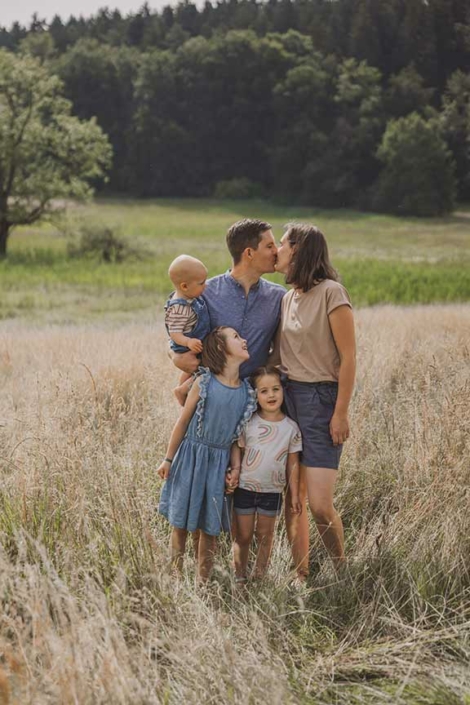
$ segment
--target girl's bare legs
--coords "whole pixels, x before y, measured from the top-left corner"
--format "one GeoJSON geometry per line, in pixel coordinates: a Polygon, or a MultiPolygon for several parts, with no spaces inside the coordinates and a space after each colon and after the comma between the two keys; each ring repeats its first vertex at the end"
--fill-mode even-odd
{"type": "Polygon", "coordinates": [[[337,477],[337,471],[333,469],[308,467],[306,469],[307,487],[309,503],[316,525],[325,546],[336,567],[345,563],[344,542],[344,533],[341,519],[333,504],[334,489],[337,477]]]}
{"type": "Polygon", "coordinates": [[[198,562],[199,547],[200,535],[200,531],[198,528],[196,531],[192,532],[191,537],[192,535],[192,539],[194,555],[196,566],[198,562]]]}
{"type": "Polygon", "coordinates": [[[269,563],[273,543],[276,520],[277,516],[269,516],[258,514],[255,533],[258,545],[255,565],[253,573],[253,577],[257,578],[261,578],[265,576],[269,563]]]}
{"type": "Polygon", "coordinates": [[[239,515],[234,512],[235,522],[235,537],[233,545],[233,551],[235,571],[236,578],[246,578],[250,546],[251,546],[254,534],[255,520],[255,514],[245,515],[239,515]]]}
{"type": "Polygon", "coordinates": [[[216,544],[216,537],[200,531],[198,554],[198,579],[201,583],[207,581],[210,576],[213,567],[216,544]]]}
{"type": "Polygon", "coordinates": [[[182,573],[184,555],[186,546],[187,532],[186,530],[173,527],[170,539],[170,555],[172,568],[182,573]]]}
{"type": "Polygon", "coordinates": [[[306,508],[307,489],[305,467],[300,464],[299,489],[299,497],[302,508],[301,514],[296,514],[291,511],[290,489],[287,490],[285,501],[285,513],[286,529],[289,542],[291,546],[293,561],[298,577],[302,580],[308,575],[309,569],[309,526],[308,515],[306,508]]]}

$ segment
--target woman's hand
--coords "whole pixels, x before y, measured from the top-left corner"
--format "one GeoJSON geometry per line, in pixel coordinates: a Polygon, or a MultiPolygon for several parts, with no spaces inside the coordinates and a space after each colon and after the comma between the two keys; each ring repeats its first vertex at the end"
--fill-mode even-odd
{"type": "Polygon", "coordinates": [[[163,479],[167,479],[170,471],[171,463],[168,461],[163,461],[160,465],[157,470],[158,475],[163,479]]]}
{"type": "Polygon", "coordinates": [[[349,437],[350,433],[348,417],[347,415],[342,415],[335,412],[332,417],[330,423],[329,428],[334,446],[343,444],[349,437]]]}

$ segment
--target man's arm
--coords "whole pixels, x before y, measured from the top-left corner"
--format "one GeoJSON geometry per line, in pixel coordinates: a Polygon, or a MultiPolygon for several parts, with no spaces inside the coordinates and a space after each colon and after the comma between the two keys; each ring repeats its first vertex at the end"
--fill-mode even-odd
{"type": "Polygon", "coordinates": [[[169,348],[168,354],[173,363],[177,368],[186,373],[191,375],[197,371],[200,365],[200,362],[193,352],[191,351],[184,353],[176,353],[169,348]]]}

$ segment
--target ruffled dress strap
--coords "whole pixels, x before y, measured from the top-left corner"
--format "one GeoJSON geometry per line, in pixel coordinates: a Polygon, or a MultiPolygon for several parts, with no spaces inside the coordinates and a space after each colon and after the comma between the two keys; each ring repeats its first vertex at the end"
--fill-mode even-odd
{"type": "Polygon", "coordinates": [[[199,382],[199,400],[196,407],[197,426],[196,431],[198,437],[203,436],[203,428],[204,414],[209,385],[211,377],[211,371],[207,368],[199,366],[197,378],[199,382]]]}
{"type": "Polygon", "coordinates": [[[248,380],[246,378],[243,382],[247,392],[247,401],[244,412],[238,424],[233,437],[232,442],[236,441],[240,436],[245,429],[246,425],[255,411],[257,410],[257,397],[256,392],[251,386],[248,380]]]}

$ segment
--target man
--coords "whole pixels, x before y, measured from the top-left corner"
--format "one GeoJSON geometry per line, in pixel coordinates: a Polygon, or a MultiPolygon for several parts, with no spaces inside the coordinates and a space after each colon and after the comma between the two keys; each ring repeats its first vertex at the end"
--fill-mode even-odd
{"type": "MultiPolygon", "coordinates": [[[[247,341],[250,358],[240,369],[241,378],[252,374],[256,368],[266,363],[271,345],[280,319],[281,301],[286,292],[284,287],[261,278],[263,274],[275,272],[277,249],[270,224],[259,220],[245,219],[237,222],[229,228],[226,238],[227,245],[233,261],[232,269],[223,274],[211,278],[207,283],[203,296],[208,307],[212,329],[221,325],[233,327],[247,341]]],[[[174,357],[175,364],[186,372],[195,372],[195,366],[188,361],[187,352],[174,357]]]]}

